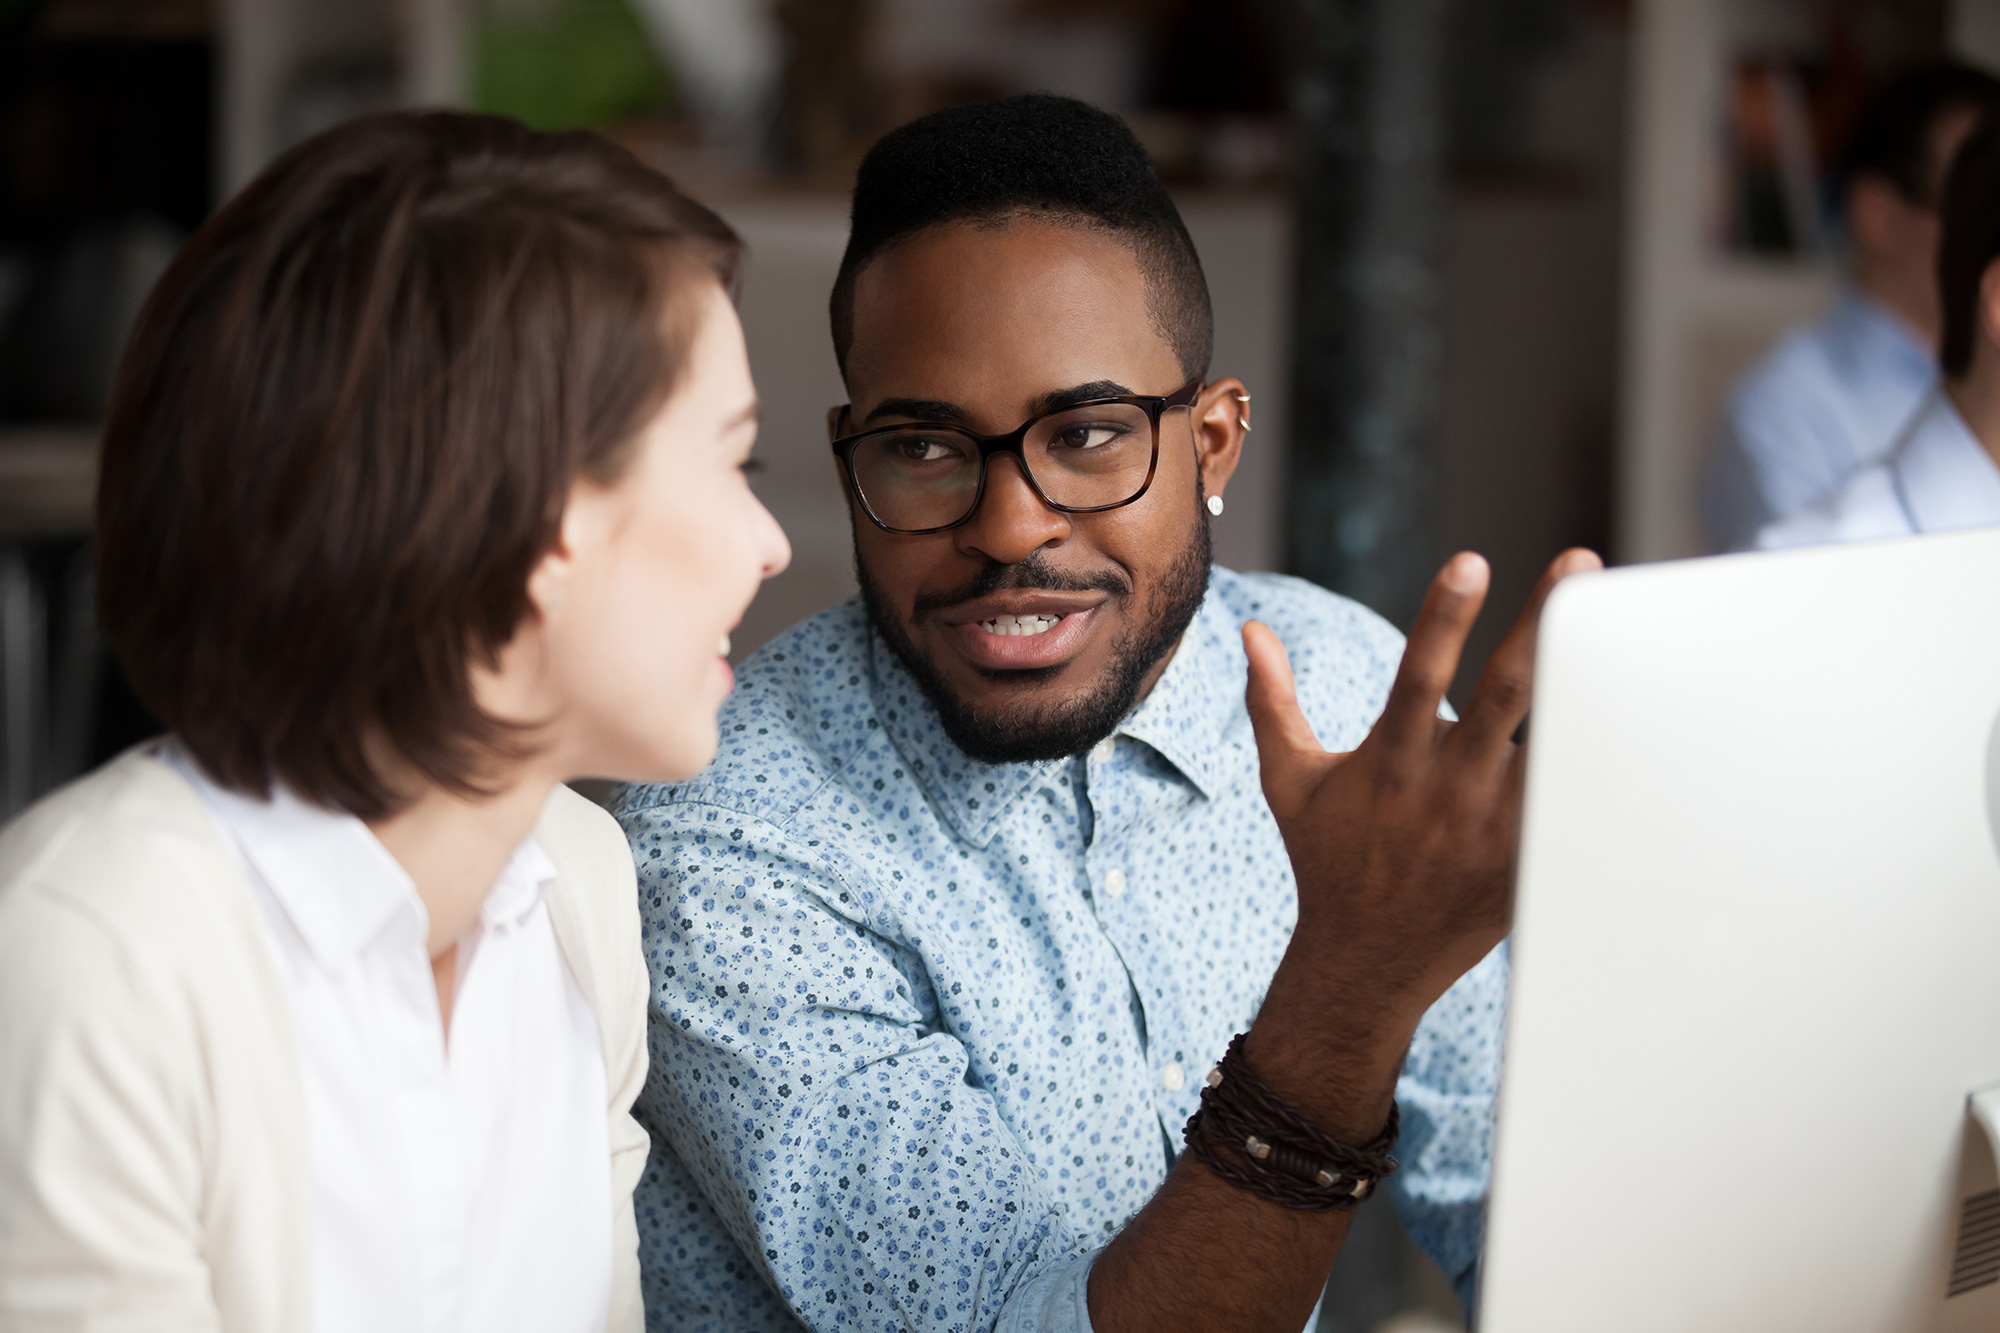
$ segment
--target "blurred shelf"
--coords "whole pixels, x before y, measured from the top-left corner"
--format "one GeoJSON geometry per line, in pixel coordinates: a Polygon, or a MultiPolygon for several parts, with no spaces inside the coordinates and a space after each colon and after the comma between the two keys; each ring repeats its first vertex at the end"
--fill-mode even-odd
{"type": "Polygon", "coordinates": [[[90,530],[95,499],[99,426],[87,423],[39,423],[0,426],[0,540],[87,536],[90,530]]]}

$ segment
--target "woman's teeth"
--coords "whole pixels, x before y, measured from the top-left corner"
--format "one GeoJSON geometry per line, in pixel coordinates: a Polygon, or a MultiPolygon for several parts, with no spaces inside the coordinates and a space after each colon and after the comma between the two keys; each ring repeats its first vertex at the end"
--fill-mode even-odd
{"type": "Polygon", "coordinates": [[[1053,628],[1061,620],[1060,616],[1041,614],[1033,614],[1023,616],[1005,615],[977,622],[981,628],[991,634],[1007,636],[1029,636],[1042,634],[1053,628]]]}

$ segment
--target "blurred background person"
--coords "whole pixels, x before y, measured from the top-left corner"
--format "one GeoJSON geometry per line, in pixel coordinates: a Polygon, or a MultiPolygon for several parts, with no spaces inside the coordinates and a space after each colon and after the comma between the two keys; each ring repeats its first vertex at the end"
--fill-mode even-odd
{"type": "Polygon", "coordinates": [[[1919,410],[1882,461],[1859,472],[1830,495],[1764,528],[1755,541],[1763,549],[1896,537],[2000,525],[2000,363],[2000,117],[1990,113],[1960,151],[1942,194],[1942,230],[1933,301],[1941,316],[1941,382],[1924,394],[1919,410]]]}
{"type": "Polygon", "coordinates": [[[1939,200],[1950,163],[1984,109],[2000,101],[2000,80],[1964,65],[1948,63],[1919,68],[1893,80],[1868,99],[1844,155],[1844,212],[1850,248],[1850,280],[1825,319],[1790,336],[1735,389],[1701,483],[1701,515],[1716,549],[1742,547],[1765,525],[1823,497],[1857,471],[1884,457],[1935,381],[1941,322],[1935,277],[1940,231],[1939,200]]]}

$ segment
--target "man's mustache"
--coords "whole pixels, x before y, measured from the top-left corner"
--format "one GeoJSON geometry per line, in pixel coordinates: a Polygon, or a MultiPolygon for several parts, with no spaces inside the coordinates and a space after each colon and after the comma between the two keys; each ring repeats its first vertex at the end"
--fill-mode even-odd
{"type": "Polygon", "coordinates": [[[919,618],[1004,590],[1027,589],[1061,592],[1103,591],[1114,597],[1125,597],[1131,593],[1131,582],[1116,569],[1105,569],[1085,574],[1072,573],[1054,566],[1038,551],[1021,562],[1006,565],[989,559],[979,573],[964,585],[948,591],[919,595],[914,604],[914,615],[919,618]]]}

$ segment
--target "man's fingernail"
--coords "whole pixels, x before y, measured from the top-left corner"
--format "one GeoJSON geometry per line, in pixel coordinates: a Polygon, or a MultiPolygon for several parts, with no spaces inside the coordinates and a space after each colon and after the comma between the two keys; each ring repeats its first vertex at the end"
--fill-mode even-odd
{"type": "Polygon", "coordinates": [[[1466,552],[1454,557],[1447,565],[1442,574],[1442,581],[1448,589],[1460,593],[1470,593],[1478,588],[1484,560],[1474,553],[1466,552]]]}

